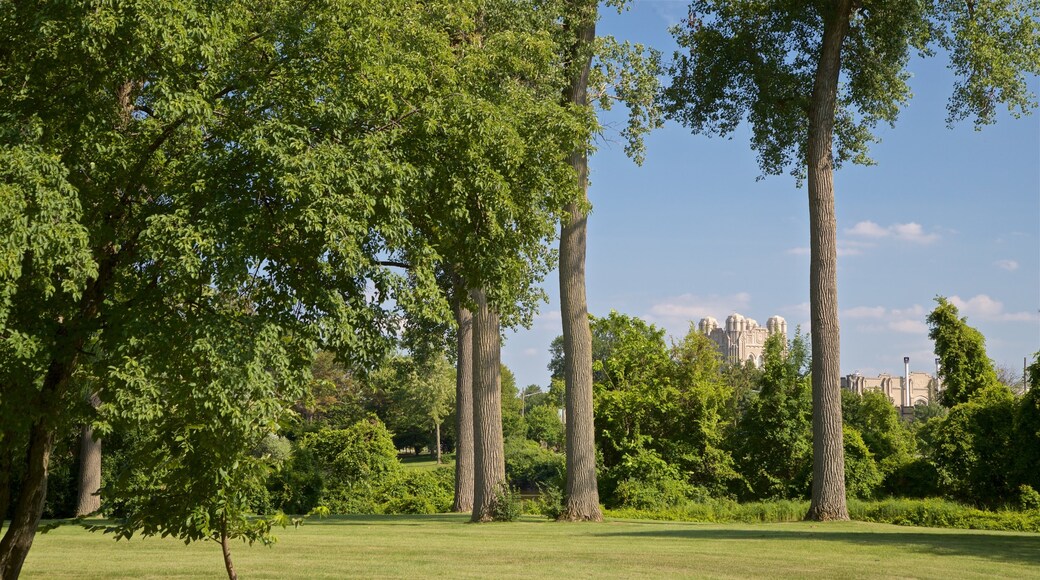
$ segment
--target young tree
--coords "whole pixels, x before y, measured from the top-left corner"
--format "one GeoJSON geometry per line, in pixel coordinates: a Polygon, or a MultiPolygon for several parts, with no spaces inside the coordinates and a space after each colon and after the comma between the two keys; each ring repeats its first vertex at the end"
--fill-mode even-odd
{"type": "Polygon", "coordinates": [[[929,336],[935,343],[935,352],[940,361],[939,377],[943,388],[940,399],[944,406],[951,408],[958,404],[966,402],[977,392],[1000,382],[985,349],[985,339],[979,331],[967,325],[967,319],[960,317],[957,307],[948,301],[945,297],[940,296],[935,299],[937,306],[928,316],[929,336]]]}
{"type": "Polygon", "coordinates": [[[848,519],[844,488],[839,376],[839,333],[836,266],[837,262],[833,172],[843,162],[870,163],[866,146],[875,139],[871,131],[879,121],[894,123],[900,107],[910,98],[905,69],[912,48],[928,55],[933,45],[949,53],[952,68],[963,77],[955,87],[949,109],[951,122],[975,115],[977,125],[994,122],[997,102],[1006,102],[1015,115],[1035,106],[1023,74],[1040,72],[1040,46],[1036,28],[1037,3],[1001,0],[960,3],[938,0],[914,3],[865,3],[843,0],[816,3],[696,0],[691,3],[689,19],[673,31],[685,53],[676,53],[671,85],[663,95],[670,114],[697,133],[728,134],[746,119],[752,125],[752,141],[763,173],[776,174],[790,168],[800,178],[807,177],[810,221],[810,291],[812,351],[814,477],[812,502],[806,518],[815,520],[848,519]]]}

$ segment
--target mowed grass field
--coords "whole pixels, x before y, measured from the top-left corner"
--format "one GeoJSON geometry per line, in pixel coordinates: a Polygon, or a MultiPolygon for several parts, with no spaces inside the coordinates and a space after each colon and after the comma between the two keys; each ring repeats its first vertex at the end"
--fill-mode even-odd
{"type": "MultiPolygon", "coordinates": [[[[623,520],[611,520],[601,524],[559,524],[531,517],[515,523],[469,524],[463,515],[369,516],[335,517],[280,531],[274,548],[234,544],[233,555],[240,578],[333,578],[739,578],[1040,578],[1040,534],[916,528],[857,522],[723,525],[623,520]]],[[[23,578],[226,578],[218,544],[209,542],[187,546],[175,540],[151,538],[117,542],[104,535],[69,526],[38,536],[23,571],[23,578]]]]}

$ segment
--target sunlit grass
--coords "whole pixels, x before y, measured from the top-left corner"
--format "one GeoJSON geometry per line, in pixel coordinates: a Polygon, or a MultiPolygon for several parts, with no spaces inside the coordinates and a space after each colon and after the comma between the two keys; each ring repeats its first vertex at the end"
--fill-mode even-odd
{"type": "MultiPolygon", "coordinates": [[[[337,517],[278,532],[279,542],[272,548],[236,544],[232,552],[241,578],[664,578],[687,577],[734,578],[1040,578],[1040,534],[900,527],[859,522],[831,523],[734,524],[730,525],[614,520],[601,524],[560,524],[530,517],[516,523],[469,524],[465,515],[367,516],[337,517]]],[[[212,542],[187,546],[172,539],[137,539],[127,542],[65,526],[37,538],[24,570],[24,578],[221,578],[224,574],[219,547],[212,542]]]]}

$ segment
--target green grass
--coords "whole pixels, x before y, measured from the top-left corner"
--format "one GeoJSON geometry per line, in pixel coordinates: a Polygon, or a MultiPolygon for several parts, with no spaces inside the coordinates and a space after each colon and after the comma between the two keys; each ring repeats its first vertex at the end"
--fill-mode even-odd
{"type": "MultiPolygon", "coordinates": [[[[754,524],[702,524],[614,519],[602,524],[558,524],[528,517],[516,523],[468,524],[465,515],[367,516],[337,517],[278,532],[279,542],[272,548],[235,544],[232,552],[242,580],[254,578],[714,578],[1023,578],[1040,578],[1040,534],[916,528],[862,522],[754,524]]],[[[219,547],[211,542],[186,546],[174,540],[149,538],[120,542],[73,527],[63,527],[37,538],[24,569],[23,578],[221,578],[224,574],[219,547]]]]}
{"type": "Polygon", "coordinates": [[[436,457],[433,455],[405,456],[400,458],[402,465],[407,469],[423,469],[430,470],[441,466],[454,467],[454,454],[442,454],[442,464],[438,465],[436,462],[436,457]]]}

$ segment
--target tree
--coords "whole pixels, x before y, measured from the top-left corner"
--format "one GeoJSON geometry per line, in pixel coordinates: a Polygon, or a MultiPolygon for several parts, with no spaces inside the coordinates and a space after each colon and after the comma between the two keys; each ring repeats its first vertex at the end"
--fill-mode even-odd
{"type": "Polygon", "coordinates": [[[998,378],[985,349],[985,339],[979,331],[967,325],[967,319],[959,317],[958,308],[943,297],[939,296],[935,300],[938,306],[928,315],[929,337],[935,344],[935,352],[940,360],[939,378],[942,386],[941,401],[944,406],[951,408],[960,403],[967,402],[976,392],[998,383],[998,378]]]}
{"type": "MultiPolygon", "coordinates": [[[[566,405],[567,471],[564,507],[559,519],[565,521],[602,521],[596,477],[593,413],[592,339],[589,327],[585,277],[588,201],[588,158],[590,144],[587,140],[572,150],[569,160],[576,174],[580,196],[564,205],[560,229],[559,274],[563,334],[564,370],[566,405]]],[[[660,124],[660,112],[654,101],[659,70],[659,54],[652,50],[644,54],[643,47],[616,43],[611,38],[597,39],[595,29],[598,18],[598,0],[567,0],[562,20],[564,33],[562,57],[568,81],[562,92],[563,103],[585,109],[595,100],[606,110],[615,97],[627,105],[630,113],[628,126],[623,133],[628,141],[627,153],[641,164],[644,133],[660,124]],[[617,95],[610,95],[606,89],[611,84],[617,95]],[[593,68],[594,56],[601,57],[597,67],[593,68]]],[[[614,0],[610,2],[622,10],[626,0],[614,0]]]]}
{"type": "Polygon", "coordinates": [[[1031,486],[1035,490],[1040,490],[1040,352],[1037,352],[1027,370],[1029,390],[1019,399],[1015,416],[1012,443],[1017,478],[1017,483],[1031,486]]]}
{"type": "Polygon", "coordinates": [[[675,53],[671,85],[663,95],[669,114],[698,133],[727,135],[746,119],[752,127],[752,142],[764,174],[776,174],[790,168],[796,176],[807,178],[810,222],[810,309],[811,313],[814,446],[813,497],[807,518],[817,520],[848,519],[844,488],[839,376],[839,332],[836,266],[837,261],[833,171],[846,161],[870,163],[866,150],[878,121],[892,123],[910,95],[905,68],[912,48],[929,55],[931,45],[948,51],[953,69],[961,75],[950,102],[950,123],[974,115],[978,125],[994,122],[997,102],[1006,102],[1015,115],[1035,106],[1023,74],[1040,72],[1040,44],[1037,40],[1037,4],[1005,0],[959,3],[936,0],[911,4],[863,3],[847,0],[812,3],[764,3],[752,1],[694,0],[687,20],[672,30],[685,53],[675,53]]]}
{"type": "Polygon", "coordinates": [[[474,362],[473,381],[474,454],[474,491],[472,521],[479,522],[490,521],[505,484],[505,460],[502,424],[499,317],[497,312],[489,306],[483,292],[477,291],[472,295],[478,307],[474,310],[473,331],[473,358],[474,362]]]}
{"type": "MultiPolygon", "coordinates": [[[[412,285],[379,263],[407,240],[416,256],[422,241],[399,209],[410,204],[421,173],[405,162],[426,144],[411,137],[426,129],[444,94],[454,94],[455,57],[447,30],[466,10],[414,10],[414,3],[395,0],[373,4],[342,0],[311,7],[277,0],[260,8],[248,2],[180,2],[69,6],[59,3],[3,4],[0,10],[0,223],[0,385],[3,462],[14,461],[17,446],[27,445],[21,482],[6,482],[5,492],[18,483],[12,521],[0,543],[0,577],[16,578],[31,546],[46,495],[49,459],[56,436],[71,413],[73,376],[80,366],[99,366],[105,404],[122,405],[120,397],[142,401],[157,392],[189,397],[181,381],[193,377],[211,387],[232,375],[236,385],[264,385],[241,419],[270,425],[285,397],[296,398],[318,340],[337,350],[347,365],[372,363],[387,349],[398,318],[389,298],[412,305],[435,293],[427,262],[416,261],[412,285]],[[216,355],[233,348],[248,352],[270,349],[281,356],[249,377],[224,374],[216,355]],[[199,350],[200,367],[167,374],[170,345],[183,340],[199,350]],[[241,331],[230,346],[224,329],[241,331]],[[113,365],[99,365],[98,351],[113,365]],[[218,378],[199,378],[216,368],[218,378]]],[[[230,490],[238,479],[229,442],[214,454],[199,478],[225,470],[230,490]]],[[[182,400],[133,407],[142,421],[160,423],[182,400]]],[[[199,408],[200,424],[209,426],[227,407],[199,408]]],[[[255,433],[243,426],[236,440],[244,445],[255,433]]]]}
{"type": "Polygon", "coordinates": [[[470,512],[473,507],[473,492],[474,472],[473,455],[474,451],[473,426],[473,403],[472,314],[460,301],[456,301],[455,311],[457,328],[456,333],[457,340],[456,353],[457,360],[456,369],[456,446],[455,469],[455,488],[453,506],[453,512],[470,512]]]}
{"type": "Polygon", "coordinates": [[[760,380],[758,394],[750,400],[744,413],[738,421],[732,441],[734,458],[746,483],[745,489],[738,490],[738,496],[756,499],[779,498],[802,498],[809,491],[812,474],[812,426],[811,386],[808,374],[809,356],[803,338],[798,333],[787,346],[782,335],[775,334],[767,339],[764,352],[764,365],[760,380]]]}

